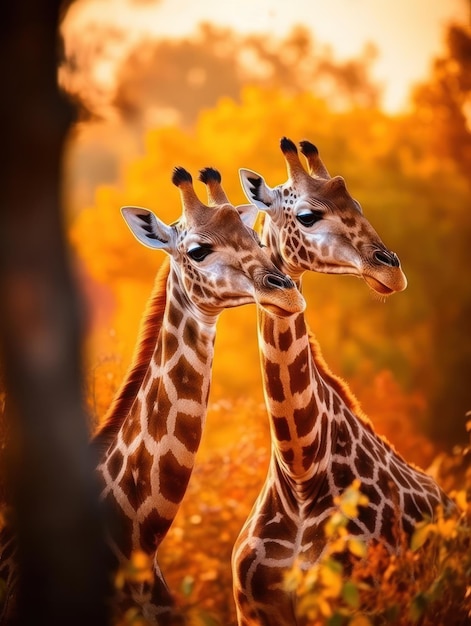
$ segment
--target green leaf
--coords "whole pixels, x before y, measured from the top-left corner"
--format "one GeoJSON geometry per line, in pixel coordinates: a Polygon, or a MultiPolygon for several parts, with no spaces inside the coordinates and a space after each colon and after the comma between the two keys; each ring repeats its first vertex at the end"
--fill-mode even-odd
{"type": "Polygon", "coordinates": [[[422,593],[418,593],[414,598],[411,605],[410,609],[410,613],[411,619],[415,622],[421,618],[424,613],[426,609],[428,604],[428,600],[426,596],[422,593]]]}
{"type": "Polygon", "coordinates": [[[342,574],[343,570],[343,566],[342,565],[339,561],[334,558],[328,558],[325,562],[324,564],[328,569],[337,574],[342,574]]]}
{"type": "Polygon", "coordinates": [[[345,617],[338,613],[334,613],[326,622],[326,626],[343,626],[344,623],[345,625],[345,617]]]}
{"type": "Polygon", "coordinates": [[[181,585],[181,590],[183,594],[185,597],[189,597],[193,591],[195,579],[190,575],[186,575],[183,579],[181,585]]]}
{"type": "Polygon", "coordinates": [[[342,594],[342,598],[350,607],[355,609],[359,607],[360,602],[360,598],[359,591],[356,585],[352,581],[348,581],[343,585],[342,594]]]}

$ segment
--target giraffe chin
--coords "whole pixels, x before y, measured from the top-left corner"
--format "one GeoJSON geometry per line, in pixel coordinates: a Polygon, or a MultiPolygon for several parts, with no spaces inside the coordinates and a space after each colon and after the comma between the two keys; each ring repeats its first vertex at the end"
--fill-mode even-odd
{"type": "Polygon", "coordinates": [[[388,296],[395,292],[396,290],[389,287],[383,283],[371,276],[367,275],[363,275],[363,278],[370,288],[375,292],[383,296],[388,296]]]}
{"type": "Polygon", "coordinates": [[[294,285],[290,279],[288,279],[293,286],[286,289],[276,288],[269,291],[264,290],[255,294],[255,298],[257,305],[271,315],[280,318],[286,318],[294,314],[302,313],[306,307],[306,302],[302,294],[294,285]]]}
{"type": "Polygon", "coordinates": [[[259,306],[270,315],[280,318],[286,318],[294,314],[302,312],[305,308],[297,307],[293,307],[289,310],[280,307],[270,302],[259,302],[259,306]]]}
{"type": "Polygon", "coordinates": [[[290,316],[295,312],[289,311],[272,304],[264,303],[260,305],[263,310],[269,314],[273,316],[281,318],[285,318],[290,316]]]}

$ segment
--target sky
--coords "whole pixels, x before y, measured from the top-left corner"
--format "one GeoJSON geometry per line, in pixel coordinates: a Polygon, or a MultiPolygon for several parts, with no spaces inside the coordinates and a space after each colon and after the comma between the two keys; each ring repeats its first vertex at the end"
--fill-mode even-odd
{"type": "Polygon", "coordinates": [[[427,76],[432,59],[443,50],[445,26],[454,20],[462,22],[469,17],[466,0],[210,0],[76,0],[65,19],[64,32],[67,40],[93,38],[92,23],[109,24],[122,30],[122,37],[112,43],[95,42],[94,78],[103,89],[112,88],[116,65],[126,54],[128,49],[144,36],[159,37],[178,37],[191,34],[199,23],[204,21],[223,26],[228,26],[242,33],[265,32],[283,36],[297,23],[309,28],[318,43],[330,45],[338,59],[359,56],[368,43],[373,43],[379,51],[371,74],[384,89],[384,107],[391,111],[399,110],[405,102],[410,85],[427,76]]]}

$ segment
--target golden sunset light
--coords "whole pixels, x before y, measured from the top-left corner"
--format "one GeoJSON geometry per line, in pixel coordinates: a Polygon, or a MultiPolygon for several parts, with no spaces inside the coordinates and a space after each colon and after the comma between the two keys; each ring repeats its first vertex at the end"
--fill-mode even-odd
{"type": "Polygon", "coordinates": [[[21,624],[136,626],[465,626],[471,620],[471,0],[24,0],[5,4],[0,60],[3,65],[4,150],[0,231],[0,625],[21,624]],[[86,507],[95,526],[84,524],[86,507]]]}
{"type": "MultiPolygon", "coordinates": [[[[429,189],[418,195],[399,197],[411,180],[435,183],[437,172],[465,172],[469,156],[467,117],[471,104],[467,90],[466,41],[462,28],[469,18],[466,0],[396,0],[341,0],[237,2],[166,0],[159,2],[120,0],[79,0],[72,4],[62,26],[65,42],[65,61],[60,68],[60,83],[82,101],[86,113],[71,134],[66,163],[66,201],[71,223],[71,237],[82,261],[97,340],[91,342],[92,359],[99,360],[116,351],[124,369],[131,356],[154,265],[146,252],[129,247],[121,220],[116,223],[116,207],[129,202],[142,206],[162,206],[163,216],[172,221],[176,215],[176,196],[168,180],[174,165],[183,164],[194,171],[210,163],[221,169],[228,195],[237,203],[246,202],[237,177],[238,167],[266,168],[275,183],[286,175],[277,147],[280,136],[314,140],[334,173],[342,173],[365,206],[378,207],[374,215],[398,240],[389,245],[400,250],[409,229],[399,224],[401,214],[378,209],[382,203],[404,212],[409,204],[425,203],[410,215],[422,237],[420,220],[427,220],[427,202],[437,202],[438,195],[429,189]],[[145,268],[145,280],[132,274],[131,267],[145,268]],[[123,265],[121,246],[125,247],[130,262],[123,265]],[[104,241],[90,235],[103,232],[104,241]],[[406,179],[398,184],[399,171],[406,179]]],[[[334,347],[344,333],[352,333],[370,346],[369,325],[346,322],[318,328],[336,367],[357,370],[361,348],[350,346],[351,356],[339,356],[334,347]]],[[[417,325],[416,333],[398,336],[395,345],[410,355],[408,368],[394,373],[391,384],[413,385],[425,341],[417,325]]],[[[237,394],[250,377],[258,360],[253,350],[241,379],[230,377],[230,358],[223,358],[216,354],[215,389],[222,393],[224,379],[237,394]]],[[[383,313],[399,334],[393,311],[417,289],[424,304],[431,295],[430,277],[416,261],[423,283],[412,280],[405,294],[390,300],[383,313]]],[[[366,307],[366,292],[355,290],[351,282],[335,281],[316,275],[316,292],[324,289],[333,295],[321,305],[345,292],[359,308],[366,307]]],[[[233,313],[224,315],[220,336],[229,353],[239,340],[223,326],[233,313]]],[[[255,332],[245,312],[236,312],[240,331],[255,332]]],[[[341,316],[339,302],[330,306],[327,318],[341,316]]],[[[431,257],[438,263],[439,247],[429,244],[431,257]]],[[[383,344],[384,355],[393,349],[383,344]]],[[[462,248],[451,246],[458,256],[462,248]]],[[[404,254],[413,253],[406,244],[404,254]]]]}
{"type": "Polygon", "coordinates": [[[370,43],[377,49],[377,57],[373,63],[372,75],[384,89],[383,103],[387,110],[397,110],[405,105],[410,86],[424,76],[429,69],[432,57],[442,51],[444,28],[452,21],[462,20],[467,14],[465,2],[461,0],[359,0],[266,0],[241,0],[234,2],[223,0],[160,0],[142,2],[129,0],[77,0],[70,10],[63,27],[69,49],[79,46],[87,47],[94,56],[93,79],[101,89],[115,88],[117,66],[133,46],[143,39],[192,37],[200,23],[207,23],[229,28],[244,34],[255,33],[281,37],[285,35],[295,26],[301,25],[309,30],[316,41],[331,48],[336,58],[345,59],[361,55],[370,43]],[[103,28],[110,28],[110,35],[103,38],[103,28]]]}

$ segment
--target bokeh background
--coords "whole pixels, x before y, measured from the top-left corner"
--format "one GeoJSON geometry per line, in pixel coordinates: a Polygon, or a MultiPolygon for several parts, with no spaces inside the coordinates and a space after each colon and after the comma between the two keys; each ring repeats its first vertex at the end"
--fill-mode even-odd
{"type": "MultiPolygon", "coordinates": [[[[465,413],[471,409],[471,282],[470,277],[471,227],[471,3],[466,0],[399,0],[394,3],[370,0],[225,2],[76,0],[63,21],[64,59],[59,71],[62,86],[80,102],[81,118],[70,137],[64,175],[69,230],[91,314],[87,350],[90,406],[95,422],[102,416],[130,361],[140,320],[161,255],[136,246],[118,212],[122,204],[135,204],[152,208],[163,220],[172,221],[180,214],[179,195],[169,180],[172,168],[179,163],[195,174],[202,166],[213,165],[222,171],[224,185],[233,203],[245,202],[238,180],[238,167],[248,167],[261,172],[272,187],[287,179],[278,141],[283,134],[297,141],[307,138],[316,143],[331,174],[341,174],[387,245],[398,253],[409,281],[408,289],[383,303],[373,298],[365,285],[348,277],[312,275],[305,281],[309,321],[333,370],[347,379],[377,428],[414,460],[426,466],[437,451],[465,440],[465,413]]],[[[262,400],[256,340],[255,307],[225,312],[220,320],[211,401],[262,400]]],[[[219,430],[219,424],[210,422],[208,431],[219,430]]]]}
{"type": "MultiPolygon", "coordinates": [[[[463,474],[454,461],[466,439],[466,413],[471,410],[471,4],[469,0],[370,0],[212,1],[76,0],[63,21],[64,57],[59,72],[60,83],[80,104],[80,118],[70,136],[65,167],[64,189],[68,232],[89,313],[86,353],[87,395],[92,429],[100,422],[128,366],[136,342],[140,319],[163,253],[147,251],[133,240],[118,211],[123,203],[147,206],[168,223],[180,215],[179,195],[169,180],[173,167],[180,164],[195,174],[209,164],[222,171],[224,186],[233,203],[245,203],[238,179],[238,167],[255,168],[273,186],[286,181],[284,161],[278,147],[280,136],[314,141],[332,175],[341,174],[386,244],[398,253],[409,281],[407,290],[381,303],[362,282],[347,277],[311,275],[304,280],[309,322],[332,369],[347,380],[378,431],[386,436],[408,460],[429,469],[446,488],[464,488],[463,474]]],[[[195,471],[184,503],[161,549],[161,562],[166,578],[195,623],[234,624],[229,555],[234,541],[264,479],[270,451],[269,431],[263,401],[257,349],[255,306],[224,312],[219,323],[209,415],[195,471]]],[[[194,183],[203,198],[204,186],[194,183]]]]}
{"type": "MultiPolygon", "coordinates": [[[[398,253],[409,282],[407,290],[382,302],[360,281],[347,277],[309,274],[304,282],[309,322],[333,371],[346,379],[375,426],[410,461],[428,469],[446,489],[471,490],[471,447],[466,447],[471,424],[471,0],[237,0],[75,0],[62,21],[63,48],[58,75],[61,86],[78,105],[79,116],[70,133],[64,162],[63,195],[66,227],[77,279],[89,312],[84,356],[90,432],[101,422],[128,367],[137,340],[140,322],[163,253],[146,250],[133,239],[118,210],[124,203],[145,206],[169,223],[181,215],[179,193],[170,180],[173,167],[181,164],[195,175],[208,164],[221,170],[225,189],[234,204],[246,202],[238,180],[238,167],[257,169],[272,187],[287,180],[279,137],[315,142],[331,175],[340,174],[387,246],[398,253]]],[[[264,480],[270,453],[269,431],[263,399],[257,347],[255,306],[223,312],[219,324],[208,418],[195,470],[179,514],[160,550],[160,564],[192,624],[234,624],[230,563],[231,548],[264,480]]],[[[0,373],[0,420],[6,400],[0,373]]],[[[0,450],[9,438],[0,430],[0,450]]],[[[198,191],[204,198],[204,186],[195,182],[198,191]]]]}

